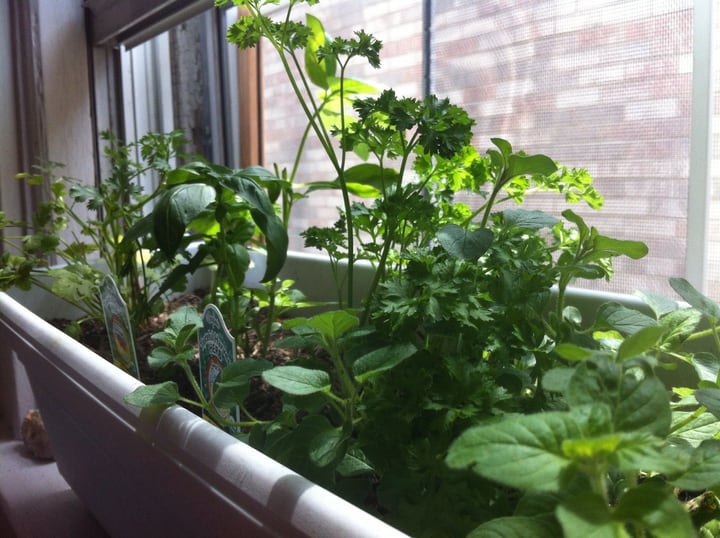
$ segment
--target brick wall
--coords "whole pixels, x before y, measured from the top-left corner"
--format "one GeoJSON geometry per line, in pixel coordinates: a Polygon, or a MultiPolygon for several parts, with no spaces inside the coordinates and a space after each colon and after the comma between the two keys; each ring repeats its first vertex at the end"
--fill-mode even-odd
{"type": "MultiPolygon", "coordinates": [[[[593,284],[602,289],[628,292],[640,288],[670,293],[667,277],[684,275],[692,69],[692,4],[691,0],[643,1],[608,0],[601,2],[516,0],[512,2],[457,0],[433,1],[432,18],[432,92],[463,105],[477,121],[475,143],[483,151],[493,136],[507,137],[517,149],[545,153],[569,166],[584,167],[590,171],[607,202],[601,213],[577,207],[589,224],[614,237],[643,240],[650,246],[650,255],[642,261],[619,260],[616,264],[618,275],[614,282],[593,284]]],[[[363,27],[384,41],[382,70],[352,73],[395,88],[401,94],[419,96],[421,92],[422,11],[420,1],[369,1],[325,0],[312,9],[332,35],[349,35],[349,31],[363,27]]],[[[284,81],[268,54],[264,60],[266,95],[265,99],[266,163],[287,163],[303,123],[292,120],[284,81]]],[[[298,207],[292,233],[334,217],[339,199],[315,199],[298,207]]],[[[562,204],[556,197],[544,195],[535,197],[532,205],[557,214],[562,204]]],[[[310,165],[317,152],[313,149],[303,163],[303,178],[324,174],[310,165]]],[[[710,262],[718,266],[720,243],[714,233],[710,262]]],[[[714,293],[718,295],[720,276],[715,270],[714,293]]],[[[717,216],[710,224],[717,230],[717,216]]]]}

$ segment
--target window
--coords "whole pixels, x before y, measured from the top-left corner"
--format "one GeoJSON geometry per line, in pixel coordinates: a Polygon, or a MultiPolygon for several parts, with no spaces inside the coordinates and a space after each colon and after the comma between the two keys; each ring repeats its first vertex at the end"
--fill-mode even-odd
{"type": "MultiPolygon", "coordinates": [[[[418,97],[429,91],[465,107],[477,121],[475,143],[481,150],[489,146],[489,137],[502,136],[524,151],[546,153],[566,165],[588,168],[607,203],[600,213],[578,207],[586,221],[612,237],[645,240],[651,252],[643,261],[617,260],[617,276],[611,284],[591,283],[604,290],[630,292],[639,288],[669,293],[668,276],[688,276],[716,299],[720,299],[720,110],[720,70],[709,71],[720,48],[720,9],[712,7],[712,0],[608,0],[592,3],[564,0],[497,2],[426,0],[369,1],[325,0],[311,9],[331,35],[349,35],[353,30],[366,29],[384,42],[381,71],[351,69],[352,75],[380,87],[392,87],[400,94],[418,97]]],[[[207,101],[198,107],[209,115],[198,122],[198,146],[226,147],[224,154],[204,149],[206,156],[237,164],[235,148],[254,136],[247,130],[262,123],[259,160],[267,167],[290,167],[304,123],[272,53],[260,47],[261,86],[259,113],[251,117],[238,111],[256,93],[237,90],[237,84],[248,84],[248,77],[234,75],[230,67],[237,52],[207,41],[212,23],[186,23],[166,36],[130,49],[132,67],[122,72],[133,77],[135,95],[147,95],[148,116],[160,127],[173,109],[173,127],[183,127],[177,120],[177,104],[152,98],[159,89],[150,82],[158,72],[146,68],[169,50],[180,52],[168,40],[185,38],[189,54],[225,57],[223,69],[207,75],[207,101]]],[[[292,248],[303,248],[299,232],[310,225],[325,224],[336,215],[337,198],[316,196],[297,205],[290,231],[292,248]]],[[[330,172],[313,166],[319,151],[311,146],[304,156],[301,181],[326,177],[330,172]]],[[[531,203],[538,208],[557,213],[558,198],[539,195],[531,203]]],[[[177,88],[187,101],[194,95],[182,81],[177,88]]],[[[173,61],[160,61],[160,67],[175,69],[173,61]]],[[[294,10],[297,18],[304,16],[302,3],[294,10]]],[[[160,76],[156,83],[168,84],[168,76],[160,76]]],[[[222,34],[216,23],[211,32],[222,34]]]]}

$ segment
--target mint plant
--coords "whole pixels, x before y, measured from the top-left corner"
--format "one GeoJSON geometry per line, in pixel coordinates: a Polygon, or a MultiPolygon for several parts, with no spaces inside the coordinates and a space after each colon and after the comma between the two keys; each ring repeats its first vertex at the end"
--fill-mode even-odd
{"type": "Polygon", "coordinates": [[[446,461],[452,469],[472,468],[480,476],[523,492],[512,513],[486,521],[470,534],[479,537],[489,533],[542,536],[590,534],[621,536],[710,536],[720,514],[715,489],[720,480],[716,464],[720,427],[716,402],[720,345],[711,353],[696,354],[683,349],[688,342],[704,337],[718,343],[717,323],[718,305],[681,279],[672,279],[671,284],[693,308],[681,308],[674,302],[650,293],[642,294],[654,315],[648,315],[613,304],[603,306],[592,329],[595,334],[592,348],[564,343],[554,349],[569,364],[549,371],[545,379],[546,389],[559,395],[560,411],[511,416],[472,427],[459,436],[450,447],[446,461]],[[670,392],[656,374],[659,368],[669,368],[681,361],[694,365],[700,388],[674,386],[670,392]],[[702,317],[710,324],[708,329],[699,328],[702,317]]]}

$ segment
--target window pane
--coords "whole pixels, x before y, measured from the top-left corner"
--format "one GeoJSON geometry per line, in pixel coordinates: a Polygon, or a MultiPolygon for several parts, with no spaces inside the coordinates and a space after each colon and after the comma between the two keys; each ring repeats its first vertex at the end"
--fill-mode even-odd
{"type": "MultiPolygon", "coordinates": [[[[670,291],[666,278],[684,275],[687,189],[692,79],[692,4],[691,0],[577,2],[573,0],[542,1],[528,0],[504,3],[459,0],[433,2],[433,90],[465,105],[477,122],[476,143],[486,148],[491,136],[507,137],[518,150],[545,153],[568,166],[588,168],[607,203],[601,212],[577,207],[587,222],[611,237],[646,241],[650,255],[641,261],[621,259],[615,263],[617,274],[612,284],[598,283],[597,287],[629,292],[637,288],[670,291]]],[[[555,196],[537,196],[532,203],[539,208],[557,213],[562,202],[555,196]]]]}
{"type": "MultiPolygon", "coordinates": [[[[400,95],[420,98],[422,91],[422,2],[415,0],[371,0],[361,3],[356,0],[328,0],[312,7],[311,13],[321,20],[327,33],[333,37],[351,38],[354,31],[364,29],[383,42],[381,70],[374,70],[361,59],[351,62],[348,72],[350,77],[368,82],[379,89],[391,87],[400,95]]],[[[263,145],[265,166],[271,168],[277,163],[279,169],[291,169],[306,123],[274,51],[265,45],[262,49],[263,95],[263,145]]],[[[298,234],[310,226],[325,226],[333,223],[337,217],[337,207],[342,205],[340,196],[317,190],[311,197],[296,204],[289,232],[291,250],[303,249],[303,240],[298,234]]],[[[335,178],[332,170],[327,164],[321,147],[311,137],[297,175],[297,182],[335,178]]],[[[304,20],[303,4],[293,10],[293,20],[304,20]]],[[[279,16],[277,12],[267,11],[268,15],[274,18],[279,16]]]]}
{"type": "Polygon", "coordinates": [[[163,33],[141,44],[123,52],[123,88],[126,131],[130,140],[138,139],[148,132],[166,132],[181,128],[190,142],[185,149],[187,153],[200,155],[211,161],[232,166],[239,166],[238,94],[236,49],[224,43],[224,33],[236,10],[222,11],[211,9],[182,23],[163,33]]]}

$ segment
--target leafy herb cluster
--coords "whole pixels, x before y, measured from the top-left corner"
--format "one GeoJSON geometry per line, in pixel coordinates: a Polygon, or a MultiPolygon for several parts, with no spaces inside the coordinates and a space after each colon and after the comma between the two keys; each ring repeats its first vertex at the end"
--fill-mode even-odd
{"type": "MultiPolygon", "coordinates": [[[[172,317],[149,360],[154,367],[179,364],[197,391],[197,400],[180,394],[174,382],[142,387],[125,399],[142,407],[180,403],[198,406],[219,426],[240,428],[239,438],[416,536],[690,536],[717,533],[719,468],[717,464],[720,405],[720,307],[680,279],[671,282],[687,306],[645,291],[646,313],[608,302],[588,320],[568,298],[571,284],[579,279],[610,279],[614,257],[642,258],[648,250],[644,243],[606,237],[570,208],[555,216],[520,206],[533,192],[548,191],[598,210],[603,204],[587,171],[563,168],[546,155],[528,155],[498,137],[483,155],[471,145],[473,121],[462,109],[438,97],[405,98],[347,77],[348,68],[357,60],[379,68],[381,43],[362,30],[349,39],[330,39],[319,20],[309,14],[304,23],[291,20],[292,10],[301,0],[291,0],[279,21],[265,16],[262,10],[280,0],[233,0],[246,13],[228,30],[228,40],[246,49],[264,40],[277,52],[308,122],[291,170],[231,169],[197,160],[177,167],[157,166],[164,178],[158,190],[140,201],[155,200],[152,212],[116,216],[126,227],[110,241],[122,250],[130,243],[146,249],[169,269],[158,285],[159,293],[173,289],[198,268],[212,264],[217,276],[209,299],[220,305],[240,348],[247,345],[246,329],[261,325],[265,347],[280,311],[296,306],[301,297],[277,277],[287,252],[287,227],[294,202],[319,190],[339,189],[343,202],[334,225],[306,230],[307,244],[327,251],[337,277],[338,307],[310,317],[294,317],[283,324],[290,335],[280,345],[306,352],[284,364],[274,364],[263,356],[238,360],[219,375],[210,399],[204,397],[191,373],[199,315],[186,311],[172,317]],[[302,184],[300,164],[307,138],[318,138],[336,177],[302,184]],[[257,417],[247,403],[253,386],[261,382],[282,392],[282,409],[271,419],[257,417]],[[243,286],[253,244],[268,252],[263,289],[252,293],[243,286]],[[360,260],[371,267],[375,278],[363,298],[354,296],[355,269],[360,260]],[[243,420],[233,424],[212,409],[240,405],[243,420]],[[683,366],[691,375],[676,386],[669,382],[683,366]],[[474,194],[473,206],[456,200],[461,191],[474,194]],[[261,323],[253,320],[260,307],[270,311],[261,323]]],[[[56,251],[55,232],[68,208],[51,206],[35,226],[53,233],[26,236],[19,245],[27,255],[56,251]]],[[[19,267],[22,260],[6,258],[3,268],[19,267]]],[[[139,191],[111,195],[124,200],[140,195],[139,191]]],[[[78,191],[78,200],[95,199],[78,191]]],[[[65,194],[60,185],[55,204],[65,194]]]]}

